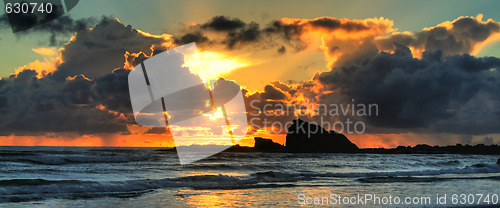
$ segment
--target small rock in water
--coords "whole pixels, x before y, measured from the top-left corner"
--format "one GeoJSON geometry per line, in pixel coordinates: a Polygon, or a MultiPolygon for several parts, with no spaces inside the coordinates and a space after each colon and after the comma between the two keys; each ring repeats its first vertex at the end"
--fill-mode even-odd
{"type": "Polygon", "coordinates": [[[496,164],[500,165],[500,159],[498,159],[496,163],[496,164]]]}

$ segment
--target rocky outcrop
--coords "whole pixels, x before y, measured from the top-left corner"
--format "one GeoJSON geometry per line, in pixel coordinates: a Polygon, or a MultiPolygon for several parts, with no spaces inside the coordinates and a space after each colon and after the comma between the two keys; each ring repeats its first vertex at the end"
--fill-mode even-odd
{"type": "Polygon", "coordinates": [[[298,119],[297,119],[293,121],[293,123],[288,129],[285,147],[287,152],[308,152],[315,153],[313,152],[324,153],[351,153],[356,152],[360,149],[354,144],[345,136],[341,134],[334,131],[328,131],[318,125],[311,123],[298,119]]]}
{"type": "Polygon", "coordinates": [[[280,144],[274,142],[270,139],[266,139],[261,137],[254,137],[255,143],[254,148],[256,151],[271,152],[281,152],[284,150],[284,146],[280,144]]]}
{"type": "Polygon", "coordinates": [[[460,144],[445,146],[432,146],[425,144],[419,144],[413,147],[409,146],[399,146],[396,148],[391,148],[387,149],[381,148],[370,148],[360,149],[359,153],[382,154],[463,154],[486,155],[500,155],[500,146],[495,144],[496,145],[490,145],[478,144],[473,146],[471,145],[464,145],[460,144]]]}

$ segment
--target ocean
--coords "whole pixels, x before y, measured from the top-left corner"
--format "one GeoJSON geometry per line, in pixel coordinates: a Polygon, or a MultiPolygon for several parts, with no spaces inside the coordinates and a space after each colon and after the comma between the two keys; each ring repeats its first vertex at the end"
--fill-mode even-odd
{"type": "Polygon", "coordinates": [[[0,147],[0,207],[205,207],[318,207],[322,206],[345,207],[463,207],[480,206],[500,207],[500,165],[495,164],[500,156],[482,155],[418,154],[397,155],[391,154],[352,154],[225,152],[188,165],[180,165],[175,152],[157,148],[72,147],[0,147]]]}

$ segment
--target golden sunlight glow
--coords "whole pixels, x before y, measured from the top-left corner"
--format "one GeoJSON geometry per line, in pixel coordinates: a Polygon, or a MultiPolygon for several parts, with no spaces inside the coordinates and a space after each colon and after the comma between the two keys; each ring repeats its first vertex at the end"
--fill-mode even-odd
{"type": "Polygon", "coordinates": [[[185,58],[183,67],[189,67],[191,72],[198,74],[204,81],[209,82],[215,80],[224,75],[238,68],[249,66],[250,64],[249,62],[240,58],[232,57],[226,55],[222,53],[210,51],[205,51],[203,52],[198,52],[198,56],[194,56],[186,55],[185,58]],[[201,67],[197,66],[201,65],[201,67]]]}
{"type": "Polygon", "coordinates": [[[60,57],[56,57],[54,58],[44,58],[44,61],[36,60],[26,65],[19,67],[15,69],[15,74],[18,74],[23,71],[27,69],[34,70],[38,73],[36,78],[41,78],[45,76],[47,74],[56,70],[58,65],[62,62],[60,57]]]}
{"type": "Polygon", "coordinates": [[[41,47],[43,48],[33,48],[32,51],[40,55],[45,56],[53,56],[57,55],[57,51],[58,52],[56,48],[55,47],[45,48],[41,47]]]}
{"type": "Polygon", "coordinates": [[[336,55],[330,55],[330,50],[328,46],[326,44],[323,35],[321,38],[321,45],[318,47],[322,50],[323,50],[325,57],[327,61],[327,67],[328,69],[332,68],[334,64],[338,58],[338,56],[336,55]]]}
{"type": "Polygon", "coordinates": [[[475,44],[472,49],[470,53],[470,54],[475,56],[486,46],[495,42],[499,41],[500,39],[500,33],[495,33],[497,34],[493,34],[485,40],[481,42],[475,44]]]}
{"type": "Polygon", "coordinates": [[[217,107],[214,113],[210,114],[203,114],[203,116],[205,116],[209,118],[211,120],[216,120],[222,118],[224,118],[223,111],[222,113],[222,109],[221,107],[217,107]]]}
{"type": "Polygon", "coordinates": [[[55,47],[45,48],[41,47],[43,48],[33,48],[32,51],[44,57],[44,61],[36,60],[26,65],[19,67],[18,66],[15,70],[15,74],[18,74],[23,71],[27,69],[34,70],[38,73],[36,78],[41,78],[45,76],[47,74],[56,70],[58,66],[58,65],[62,63],[62,59],[60,55],[59,57],[59,52],[55,47]]]}

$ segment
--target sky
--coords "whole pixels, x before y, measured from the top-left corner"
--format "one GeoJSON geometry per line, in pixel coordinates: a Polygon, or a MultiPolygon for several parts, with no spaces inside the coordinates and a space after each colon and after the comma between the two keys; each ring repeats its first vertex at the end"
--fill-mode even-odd
{"type": "MultiPolygon", "coordinates": [[[[135,125],[131,111],[126,76],[135,65],[152,54],[194,41],[197,45],[202,59],[217,66],[223,65],[229,69],[219,76],[227,80],[233,80],[242,86],[248,113],[272,102],[271,111],[276,112],[278,105],[299,105],[308,102],[313,104],[361,105],[378,104],[378,116],[362,116],[336,115],[328,118],[332,123],[349,119],[366,124],[364,134],[348,134],[349,138],[360,147],[392,147],[425,143],[433,145],[450,145],[458,143],[500,144],[500,98],[496,92],[500,89],[500,78],[498,72],[500,52],[500,15],[496,10],[500,3],[495,1],[261,1],[82,1],[60,19],[20,33],[12,33],[3,12],[0,19],[0,78],[0,112],[3,116],[0,125],[0,145],[133,146],[172,146],[172,141],[163,131],[135,125]],[[250,105],[252,100],[258,100],[258,106],[250,105]]],[[[273,138],[276,142],[284,143],[284,131],[269,131],[293,119],[296,112],[283,116],[266,116],[255,111],[256,119],[276,121],[272,124],[253,123],[249,136],[240,142],[244,145],[252,145],[251,137],[256,135],[273,138]]],[[[309,114],[304,119],[319,122],[319,117],[309,114]]]]}
{"type": "MultiPolygon", "coordinates": [[[[395,27],[401,31],[417,31],[427,27],[434,26],[442,22],[452,20],[461,16],[475,16],[482,13],[486,18],[499,19],[500,15],[496,10],[498,2],[493,0],[474,2],[464,0],[452,1],[391,1],[387,0],[379,1],[311,1],[307,2],[299,1],[258,1],[241,2],[223,1],[129,1],[125,2],[118,0],[102,1],[90,0],[88,1],[80,1],[77,7],[70,11],[69,15],[76,19],[92,17],[99,17],[103,15],[116,17],[126,24],[130,24],[135,28],[157,34],[164,32],[172,32],[181,28],[183,23],[190,22],[204,22],[216,15],[220,15],[239,18],[245,21],[254,21],[258,23],[267,23],[271,20],[285,17],[294,18],[314,18],[324,16],[329,16],[338,18],[361,19],[376,17],[385,17],[395,21],[395,27]]],[[[9,75],[15,68],[28,62],[43,58],[38,54],[28,51],[41,45],[39,38],[30,37],[22,38],[16,37],[7,27],[0,31],[0,36],[3,40],[0,49],[2,54],[10,54],[0,58],[4,66],[0,71],[0,75],[5,76],[9,75]]],[[[479,55],[500,55],[500,47],[497,43],[490,47],[485,48],[479,55]]],[[[73,34],[66,34],[67,39],[73,34]]],[[[5,12],[1,9],[0,14],[5,12]]]]}

